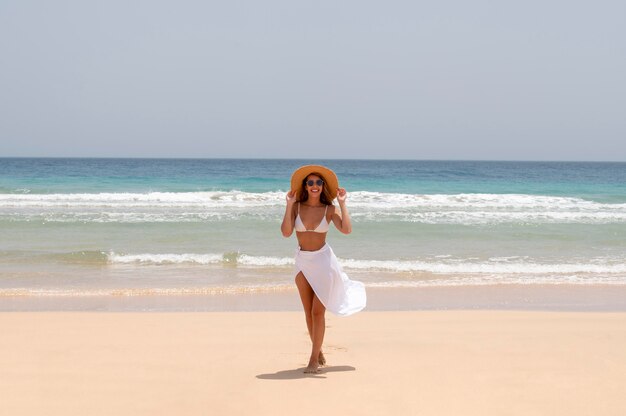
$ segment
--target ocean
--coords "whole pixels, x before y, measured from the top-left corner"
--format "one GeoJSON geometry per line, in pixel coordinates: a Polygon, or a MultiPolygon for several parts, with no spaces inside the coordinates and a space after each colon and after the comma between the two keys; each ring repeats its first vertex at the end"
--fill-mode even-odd
{"type": "Polygon", "coordinates": [[[465,161],[162,159],[0,158],[0,299],[10,297],[177,295],[273,292],[293,289],[293,256],[297,243],[295,236],[284,238],[280,230],[291,173],[302,164],[323,164],[333,169],[348,192],[347,204],[353,220],[353,232],[346,236],[332,228],[327,238],[347,274],[371,288],[406,288],[498,285],[626,285],[626,163],[465,161]]]}

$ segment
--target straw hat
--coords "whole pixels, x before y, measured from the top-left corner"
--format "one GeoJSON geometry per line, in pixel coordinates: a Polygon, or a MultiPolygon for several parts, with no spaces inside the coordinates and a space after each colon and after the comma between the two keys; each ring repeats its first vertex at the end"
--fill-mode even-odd
{"type": "Polygon", "coordinates": [[[291,190],[296,192],[296,198],[299,198],[303,180],[308,176],[313,173],[320,175],[324,181],[324,185],[327,189],[330,195],[332,200],[336,198],[338,187],[338,179],[335,173],[329,168],[319,165],[306,165],[299,168],[292,174],[291,181],[291,190]]]}

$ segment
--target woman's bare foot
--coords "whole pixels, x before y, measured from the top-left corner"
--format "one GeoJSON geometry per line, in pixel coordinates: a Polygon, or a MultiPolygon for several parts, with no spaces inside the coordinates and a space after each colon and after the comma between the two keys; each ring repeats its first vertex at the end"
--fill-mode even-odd
{"type": "Polygon", "coordinates": [[[318,362],[319,365],[322,366],[326,365],[326,360],[324,355],[323,352],[320,351],[318,362]]]}
{"type": "Polygon", "coordinates": [[[306,369],[305,368],[304,373],[311,374],[316,374],[320,373],[319,366],[319,364],[318,363],[313,361],[314,362],[310,362],[306,369]]]}

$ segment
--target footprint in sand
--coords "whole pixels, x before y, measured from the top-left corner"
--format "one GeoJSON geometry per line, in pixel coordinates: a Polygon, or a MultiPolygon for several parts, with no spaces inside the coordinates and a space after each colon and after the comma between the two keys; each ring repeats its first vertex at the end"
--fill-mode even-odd
{"type": "Polygon", "coordinates": [[[339,346],[329,345],[330,346],[326,346],[327,351],[328,349],[336,351],[346,352],[347,350],[347,348],[339,346]]]}

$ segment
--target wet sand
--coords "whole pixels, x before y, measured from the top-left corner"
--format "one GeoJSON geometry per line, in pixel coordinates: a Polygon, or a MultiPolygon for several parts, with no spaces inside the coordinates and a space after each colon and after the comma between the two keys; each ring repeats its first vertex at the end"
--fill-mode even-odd
{"type": "MultiPolygon", "coordinates": [[[[367,288],[368,300],[367,311],[429,310],[520,310],[553,311],[583,311],[626,312],[626,285],[492,285],[406,288],[367,288]]],[[[294,284],[287,289],[212,295],[91,296],[0,296],[0,311],[88,311],[111,312],[218,312],[241,311],[300,311],[301,304],[294,284]]]]}

